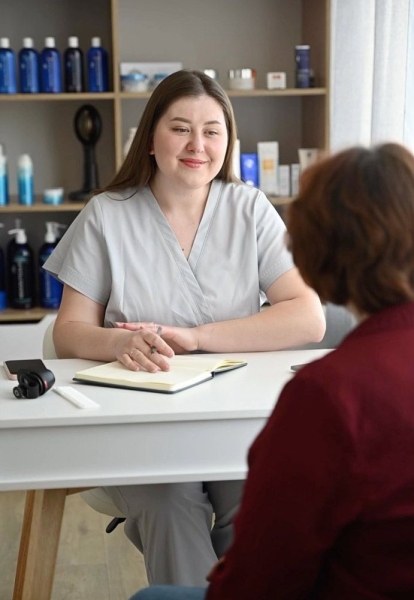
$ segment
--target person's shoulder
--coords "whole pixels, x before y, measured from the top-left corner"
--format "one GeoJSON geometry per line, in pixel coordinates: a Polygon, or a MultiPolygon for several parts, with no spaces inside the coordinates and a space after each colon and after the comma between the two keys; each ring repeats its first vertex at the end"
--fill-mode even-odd
{"type": "Polygon", "coordinates": [[[101,213],[102,215],[111,214],[114,209],[120,213],[124,212],[128,212],[128,208],[132,205],[130,201],[136,200],[140,196],[141,190],[134,188],[126,188],[128,189],[114,191],[108,190],[98,193],[90,198],[83,210],[89,213],[101,213]]]}
{"type": "Polygon", "coordinates": [[[256,204],[257,203],[265,202],[270,205],[270,203],[263,192],[257,188],[249,185],[241,181],[239,182],[230,182],[220,181],[217,183],[221,184],[221,196],[229,201],[234,200],[232,201],[256,204]]]}
{"type": "Polygon", "coordinates": [[[104,203],[119,202],[124,202],[129,200],[136,199],[140,195],[141,189],[134,187],[132,188],[130,187],[125,189],[119,190],[107,190],[97,194],[90,199],[100,204],[104,203]]]}
{"type": "Polygon", "coordinates": [[[296,383],[301,386],[308,386],[322,389],[336,402],[338,398],[342,396],[349,397],[354,395],[357,390],[370,385],[369,378],[364,377],[363,357],[358,339],[348,335],[337,347],[318,359],[308,364],[298,371],[295,376],[296,383]]]}

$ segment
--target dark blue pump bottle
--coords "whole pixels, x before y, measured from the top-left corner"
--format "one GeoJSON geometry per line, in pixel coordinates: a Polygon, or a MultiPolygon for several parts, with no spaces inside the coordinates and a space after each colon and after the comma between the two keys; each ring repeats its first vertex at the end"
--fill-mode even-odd
{"type": "Polygon", "coordinates": [[[8,248],[9,295],[10,307],[15,308],[28,309],[34,307],[34,283],[33,278],[34,272],[33,252],[27,241],[26,233],[24,229],[16,228],[7,233],[16,235],[15,239],[10,242],[8,248]]]}
{"type": "Polygon", "coordinates": [[[16,76],[15,53],[10,49],[9,38],[0,38],[0,93],[5,94],[13,94],[17,92],[16,80],[16,76]]]}
{"type": "Polygon", "coordinates": [[[61,61],[59,52],[55,46],[55,41],[53,37],[47,37],[45,40],[45,48],[42,50],[40,58],[41,68],[41,91],[44,93],[58,93],[62,91],[61,61]]]}
{"type": "Polygon", "coordinates": [[[83,54],[79,46],[78,37],[73,36],[69,38],[68,43],[69,47],[64,51],[64,68],[65,90],[67,92],[80,92],[84,91],[84,77],[83,54]]]}
{"type": "Polygon", "coordinates": [[[40,89],[39,82],[39,55],[33,47],[33,38],[23,38],[23,47],[19,53],[19,64],[20,86],[20,93],[38,93],[40,89]]]}
{"type": "Polygon", "coordinates": [[[87,55],[88,67],[88,88],[90,92],[103,92],[108,91],[108,58],[106,50],[101,45],[101,41],[99,37],[93,37],[91,43],[91,47],[88,51],[87,55]]]}
{"type": "Polygon", "coordinates": [[[51,254],[57,245],[56,236],[55,223],[51,222],[46,222],[46,234],[44,243],[39,250],[39,281],[40,303],[43,308],[55,309],[59,308],[62,296],[63,288],[63,284],[51,274],[43,269],[44,264],[51,254]]]}
{"type": "MultiPolygon", "coordinates": [[[[7,301],[5,281],[5,267],[4,252],[0,246],[0,310],[7,308],[7,301]]],[[[0,223],[0,227],[3,227],[3,224],[0,223]]]]}

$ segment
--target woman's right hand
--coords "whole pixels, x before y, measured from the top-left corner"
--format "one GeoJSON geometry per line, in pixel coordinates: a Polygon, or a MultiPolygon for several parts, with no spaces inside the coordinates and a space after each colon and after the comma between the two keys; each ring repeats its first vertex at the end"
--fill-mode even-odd
{"type": "Polygon", "coordinates": [[[167,358],[172,358],[174,355],[174,351],[161,337],[160,327],[152,323],[142,323],[141,328],[130,332],[130,334],[121,338],[116,345],[115,350],[117,360],[133,371],[144,370],[149,372],[164,371],[168,371],[170,367],[167,358]]]}

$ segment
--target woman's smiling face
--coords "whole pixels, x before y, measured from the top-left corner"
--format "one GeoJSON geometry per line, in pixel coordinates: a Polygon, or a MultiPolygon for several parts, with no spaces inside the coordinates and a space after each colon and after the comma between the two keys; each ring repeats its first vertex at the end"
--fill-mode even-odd
{"type": "Polygon", "coordinates": [[[199,189],[209,184],[218,174],[223,164],[228,144],[228,134],[223,111],[219,103],[208,95],[184,97],[172,103],[159,121],[154,132],[151,152],[155,158],[158,169],[155,176],[158,183],[169,183],[173,185],[180,185],[188,189],[199,189]]]}

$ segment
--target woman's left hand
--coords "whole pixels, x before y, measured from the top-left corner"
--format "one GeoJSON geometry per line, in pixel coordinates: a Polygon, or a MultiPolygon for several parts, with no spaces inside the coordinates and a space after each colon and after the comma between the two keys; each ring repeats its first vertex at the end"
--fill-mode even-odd
{"type": "Polygon", "coordinates": [[[143,329],[149,329],[152,331],[157,332],[158,327],[162,327],[161,337],[166,341],[176,354],[183,354],[199,350],[198,346],[197,327],[191,328],[173,327],[163,324],[159,325],[151,322],[132,322],[128,323],[118,322],[114,326],[131,331],[137,331],[143,329]]]}

